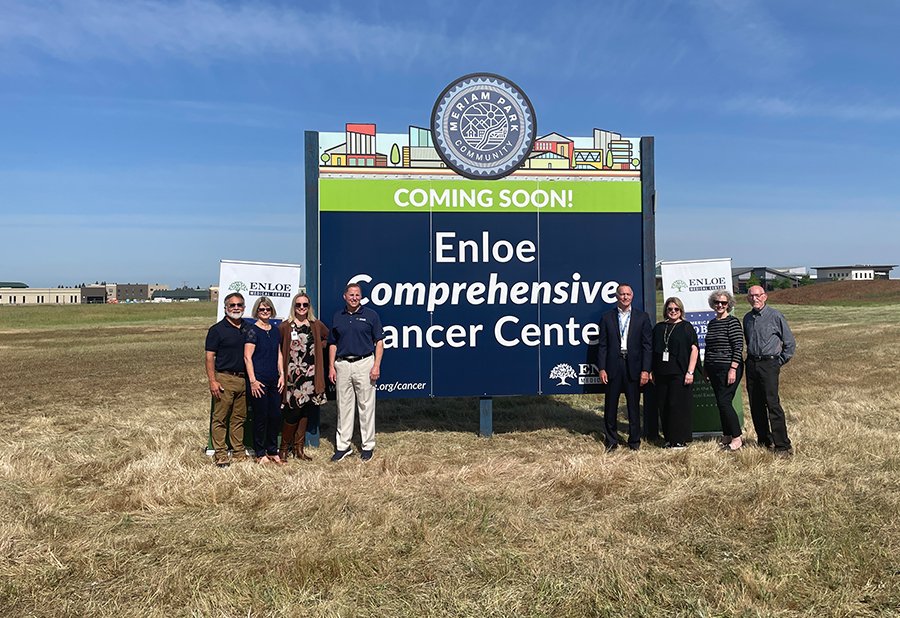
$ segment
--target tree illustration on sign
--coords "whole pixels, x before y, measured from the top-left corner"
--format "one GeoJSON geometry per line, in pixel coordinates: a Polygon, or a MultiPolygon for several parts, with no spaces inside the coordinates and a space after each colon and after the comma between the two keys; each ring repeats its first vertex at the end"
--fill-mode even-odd
{"type": "Polygon", "coordinates": [[[228,289],[232,291],[239,292],[248,290],[247,286],[241,281],[235,281],[230,285],[228,289]]]}
{"type": "Polygon", "coordinates": [[[390,158],[390,162],[394,165],[398,165],[401,160],[401,156],[399,148],[395,142],[391,149],[390,158]]]}
{"type": "Polygon", "coordinates": [[[557,386],[565,385],[569,385],[565,380],[577,378],[577,375],[574,370],[569,364],[562,363],[555,366],[551,371],[549,375],[550,379],[559,379],[557,386]]]}
{"type": "Polygon", "coordinates": [[[671,287],[676,288],[679,293],[684,291],[688,286],[687,283],[680,279],[673,282],[671,287]]]}

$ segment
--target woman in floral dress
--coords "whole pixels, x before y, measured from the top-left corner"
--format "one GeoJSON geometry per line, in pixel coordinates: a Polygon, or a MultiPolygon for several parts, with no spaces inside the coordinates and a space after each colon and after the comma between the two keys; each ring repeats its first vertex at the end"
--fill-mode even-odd
{"type": "Polygon", "coordinates": [[[325,402],[325,369],[327,365],[327,343],[328,329],[321,321],[316,319],[309,297],[305,292],[300,292],[292,299],[291,318],[280,323],[282,354],[285,383],[283,394],[283,421],[280,454],[283,460],[291,451],[297,459],[311,460],[304,452],[306,431],[309,426],[318,426],[320,406],[325,402]]]}

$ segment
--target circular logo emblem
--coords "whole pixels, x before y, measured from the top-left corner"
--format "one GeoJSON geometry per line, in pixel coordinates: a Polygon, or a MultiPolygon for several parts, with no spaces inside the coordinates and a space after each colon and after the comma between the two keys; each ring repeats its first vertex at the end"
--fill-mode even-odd
{"type": "Polygon", "coordinates": [[[470,179],[497,179],[509,175],[519,167],[531,151],[536,132],[536,118],[531,102],[518,86],[497,74],[479,73],[461,77],[446,87],[436,102],[432,112],[431,127],[437,152],[449,168],[470,179]]]}

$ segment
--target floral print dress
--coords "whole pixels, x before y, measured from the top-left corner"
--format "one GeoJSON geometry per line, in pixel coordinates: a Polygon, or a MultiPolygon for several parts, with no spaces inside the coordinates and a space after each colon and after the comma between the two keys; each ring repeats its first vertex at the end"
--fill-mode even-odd
{"type": "Polygon", "coordinates": [[[313,333],[309,324],[298,325],[291,322],[289,354],[285,387],[287,392],[287,403],[290,408],[299,408],[310,401],[315,391],[314,379],[315,373],[315,349],[313,333]]]}

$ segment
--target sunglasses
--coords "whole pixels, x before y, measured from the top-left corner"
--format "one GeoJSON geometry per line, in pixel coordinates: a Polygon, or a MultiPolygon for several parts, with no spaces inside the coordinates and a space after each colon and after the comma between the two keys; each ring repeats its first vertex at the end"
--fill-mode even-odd
{"type": "Polygon", "coordinates": [[[262,306],[264,307],[259,307],[257,311],[260,312],[272,312],[272,308],[262,306]]]}
{"type": "Polygon", "coordinates": [[[309,303],[300,302],[296,302],[294,306],[297,308],[304,308],[309,307],[309,303]]]}
{"type": "Polygon", "coordinates": [[[672,306],[674,307],[667,307],[666,310],[668,312],[680,312],[680,309],[677,307],[672,306]]]}
{"type": "Polygon", "coordinates": [[[714,304],[716,306],[726,306],[728,305],[728,301],[714,301],[713,305],[714,304]]]}
{"type": "Polygon", "coordinates": [[[230,303],[226,305],[229,308],[240,308],[244,307],[244,303],[230,303]]]}

